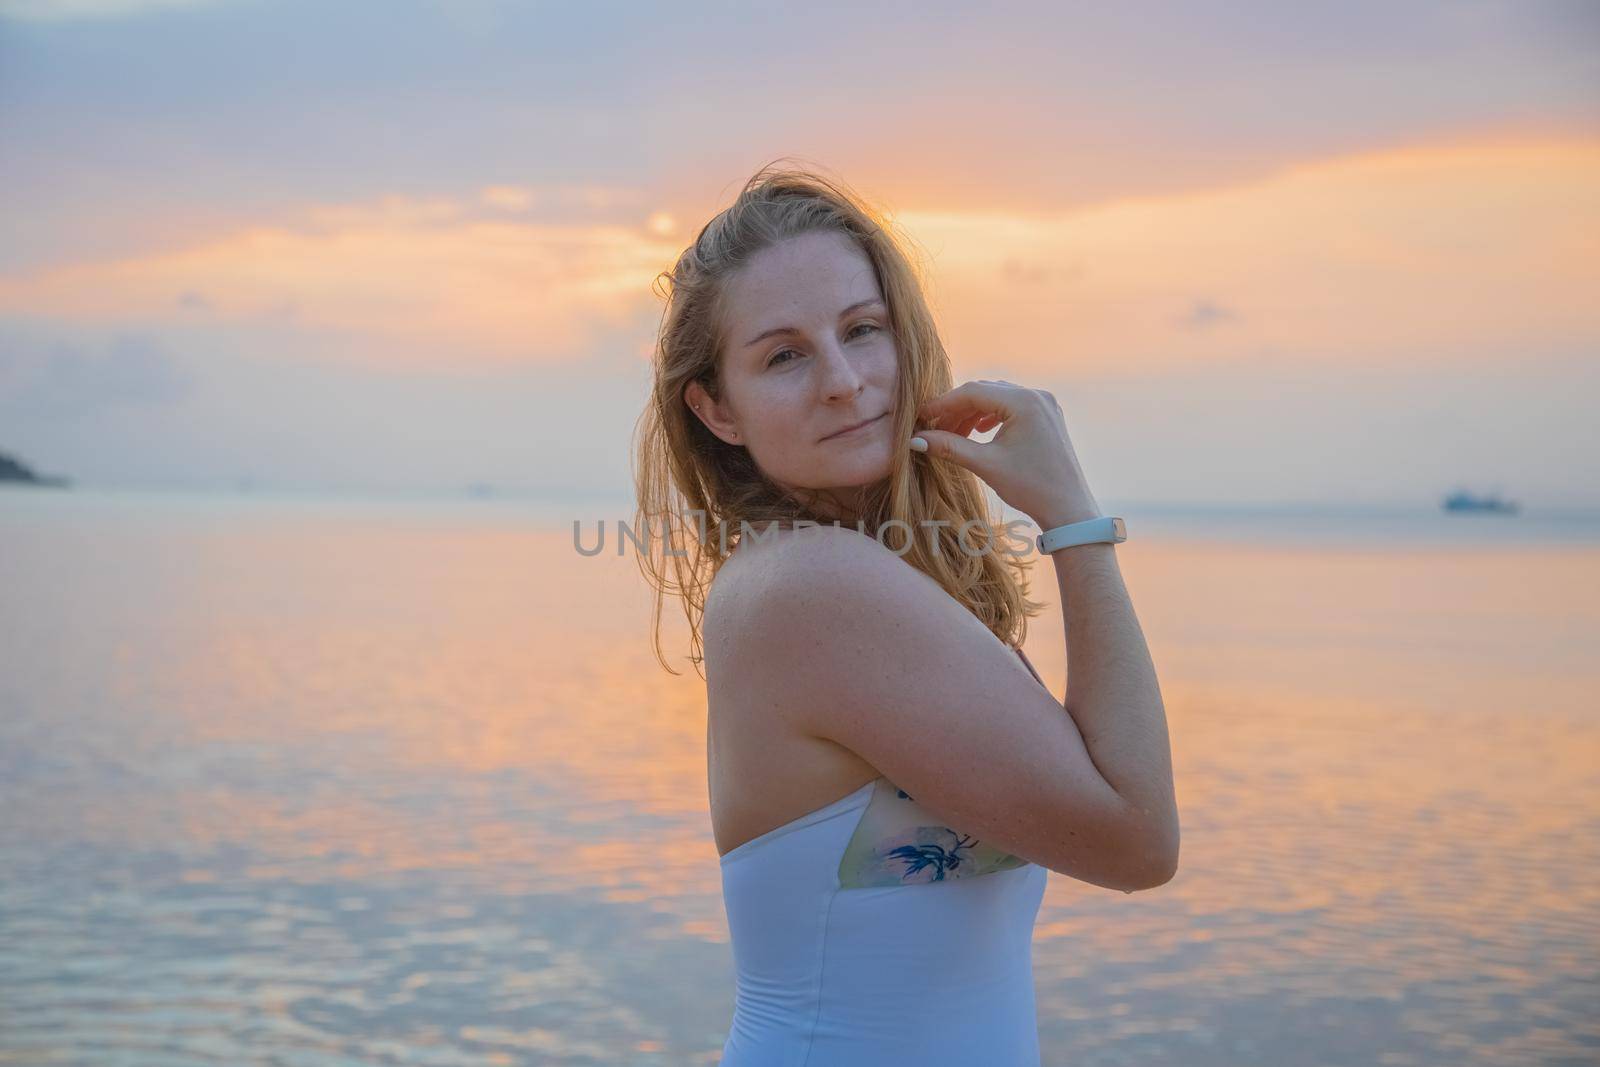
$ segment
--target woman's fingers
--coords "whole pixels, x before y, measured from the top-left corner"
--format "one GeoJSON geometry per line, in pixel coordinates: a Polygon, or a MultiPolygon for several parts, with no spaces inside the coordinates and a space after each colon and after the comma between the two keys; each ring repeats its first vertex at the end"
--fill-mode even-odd
{"type": "Polygon", "coordinates": [[[988,480],[992,473],[988,461],[988,451],[994,445],[973,441],[962,435],[942,430],[924,430],[917,433],[916,437],[926,442],[926,454],[932,457],[957,463],[988,480]]]}
{"type": "Polygon", "coordinates": [[[1096,514],[1100,511],[1089,491],[1066,428],[1064,411],[1052,393],[1000,381],[979,380],[963,384],[920,405],[918,415],[930,428],[915,432],[909,448],[925,452],[932,462],[950,461],[977,474],[1006,504],[1036,519],[1079,513],[1096,514]],[[969,433],[999,426],[1003,428],[990,442],[970,440],[969,433]]]}
{"type": "Polygon", "coordinates": [[[918,408],[918,417],[925,420],[936,419],[935,425],[941,429],[950,429],[975,416],[992,415],[1002,421],[1015,415],[1018,394],[1027,391],[1010,383],[986,380],[967,382],[925,402],[918,408]]]}

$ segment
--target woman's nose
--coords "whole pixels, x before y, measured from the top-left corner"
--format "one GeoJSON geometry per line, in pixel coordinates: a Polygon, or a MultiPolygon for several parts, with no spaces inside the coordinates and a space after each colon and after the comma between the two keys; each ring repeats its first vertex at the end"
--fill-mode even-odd
{"type": "Polygon", "coordinates": [[[836,400],[852,396],[862,389],[862,377],[841,345],[835,343],[826,345],[822,353],[822,390],[828,400],[836,400]]]}

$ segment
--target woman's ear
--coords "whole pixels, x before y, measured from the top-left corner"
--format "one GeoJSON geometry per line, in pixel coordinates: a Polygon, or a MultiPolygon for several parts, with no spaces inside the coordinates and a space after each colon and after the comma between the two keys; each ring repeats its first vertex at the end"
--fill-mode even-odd
{"type": "Polygon", "coordinates": [[[692,380],[684,390],[684,400],[695,416],[720,439],[731,444],[741,444],[736,421],[729,416],[725,405],[712,400],[699,380],[692,380]]]}

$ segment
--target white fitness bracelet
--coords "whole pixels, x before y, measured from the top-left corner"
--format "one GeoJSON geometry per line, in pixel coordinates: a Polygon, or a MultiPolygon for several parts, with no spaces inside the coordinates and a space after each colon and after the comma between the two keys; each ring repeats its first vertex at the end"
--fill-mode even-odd
{"type": "Polygon", "coordinates": [[[1097,518],[1055,527],[1040,534],[1035,538],[1040,554],[1049,554],[1064,548],[1087,543],[1120,543],[1127,539],[1124,520],[1120,517],[1101,516],[1097,518]]]}

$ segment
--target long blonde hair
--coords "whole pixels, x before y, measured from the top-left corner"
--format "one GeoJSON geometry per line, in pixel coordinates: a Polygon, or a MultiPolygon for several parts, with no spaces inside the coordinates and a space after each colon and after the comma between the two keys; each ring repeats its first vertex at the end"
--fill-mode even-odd
{"type": "MultiPolygon", "coordinates": [[[[722,441],[690,413],[683,390],[697,379],[712,398],[720,397],[719,368],[724,342],[722,304],[728,279],[761,250],[800,234],[838,231],[853,239],[872,264],[886,304],[899,367],[893,440],[910,438],[918,404],[953,387],[950,364],[924,297],[921,276],[902,247],[913,244],[843,182],[774,161],[753,174],[730,206],[710,220],[670,270],[657,275],[655,291],[666,300],[653,357],[653,390],[634,431],[635,530],[643,535],[644,550],[635,555],[655,591],[652,643],[663,668],[676,675],[662,654],[659,625],[665,595],[680,596],[691,632],[691,661],[699,672],[703,657],[701,626],[707,593],[729,550],[726,531],[806,520],[833,525],[801,496],[786,492],[761,471],[746,448],[722,441]]],[[[1027,598],[1029,563],[1020,555],[991,550],[1001,534],[977,475],[953,463],[906,450],[900,452],[887,478],[865,489],[856,526],[932,578],[1009,646],[1021,647],[1028,620],[1044,606],[1027,598]],[[923,529],[933,529],[940,544],[935,552],[923,529]]]]}

